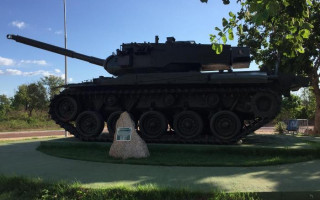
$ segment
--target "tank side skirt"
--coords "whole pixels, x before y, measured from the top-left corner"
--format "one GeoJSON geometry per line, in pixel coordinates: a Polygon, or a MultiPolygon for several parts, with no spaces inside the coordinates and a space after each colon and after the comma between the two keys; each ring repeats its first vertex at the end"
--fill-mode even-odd
{"type": "MultiPolygon", "coordinates": [[[[232,103],[228,110],[233,111],[236,107],[240,96],[249,94],[264,93],[268,92],[274,94],[277,98],[277,106],[273,116],[269,116],[261,118],[255,118],[244,123],[243,124],[240,134],[228,141],[221,141],[213,136],[212,134],[202,134],[198,137],[190,139],[186,139],[180,138],[177,134],[173,134],[169,130],[168,133],[159,138],[147,139],[149,138],[144,138],[147,143],[184,143],[207,144],[225,144],[234,143],[271,121],[280,110],[281,99],[281,95],[275,93],[273,89],[270,88],[270,85],[262,84],[255,87],[216,87],[208,88],[210,87],[195,88],[185,87],[163,88],[143,88],[137,89],[135,86],[130,89],[105,89],[101,87],[86,87],[86,89],[80,88],[70,88],[65,90],[53,98],[50,105],[49,113],[54,121],[63,128],[79,139],[86,141],[93,141],[110,142],[114,139],[106,134],[102,134],[98,137],[92,138],[87,138],[80,135],[77,131],[73,122],[65,122],[59,121],[54,111],[55,102],[62,96],[71,96],[78,101],[84,102],[99,96],[103,96],[105,97],[111,94],[120,96],[124,99],[128,98],[128,102],[130,102],[130,97],[136,100],[133,104],[126,105],[126,101],[123,101],[125,105],[114,109],[121,110],[126,110],[130,109],[134,110],[134,107],[137,106],[140,97],[151,98],[158,95],[159,97],[165,94],[173,94],[180,97],[183,95],[187,96],[189,95],[193,96],[197,94],[203,94],[214,93],[230,95],[235,95],[236,99],[232,103]]],[[[155,105],[147,105],[151,107],[145,110],[137,110],[142,114],[143,112],[157,108],[151,108],[155,105]]],[[[91,109],[100,109],[84,105],[80,105],[80,107],[85,107],[91,109]]],[[[221,105],[220,104],[216,110],[221,110],[221,105]]],[[[182,110],[185,108],[180,107],[175,109],[182,110]]],[[[197,110],[191,107],[191,110],[197,110]]],[[[209,108],[200,108],[205,109],[211,109],[209,108]]],[[[160,112],[161,108],[158,108],[160,112]]]]}

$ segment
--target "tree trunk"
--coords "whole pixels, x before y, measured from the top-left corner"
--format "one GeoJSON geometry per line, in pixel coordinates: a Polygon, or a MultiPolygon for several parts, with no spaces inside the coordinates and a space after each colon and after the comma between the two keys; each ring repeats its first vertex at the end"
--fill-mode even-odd
{"type": "Polygon", "coordinates": [[[29,117],[33,116],[32,115],[33,108],[30,108],[29,111],[29,117]]]}
{"type": "Polygon", "coordinates": [[[318,70],[314,70],[314,71],[311,77],[312,77],[311,84],[312,85],[316,100],[315,116],[314,127],[314,132],[313,130],[314,135],[320,135],[320,94],[319,81],[319,77],[317,71],[318,70]]]}

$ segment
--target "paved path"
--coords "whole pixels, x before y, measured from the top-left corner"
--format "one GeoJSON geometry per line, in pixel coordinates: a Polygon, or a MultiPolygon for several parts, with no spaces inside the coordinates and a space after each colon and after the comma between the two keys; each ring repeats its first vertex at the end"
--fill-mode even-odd
{"type": "Polygon", "coordinates": [[[65,135],[65,131],[63,130],[46,130],[44,131],[23,131],[5,132],[0,132],[0,140],[5,139],[5,140],[11,138],[9,139],[18,138],[37,137],[42,137],[59,136],[63,136],[65,135]]]}
{"type": "MultiPolygon", "coordinates": [[[[21,138],[40,137],[49,137],[53,136],[58,137],[62,137],[65,135],[65,131],[63,130],[46,130],[44,131],[20,131],[4,132],[0,132],[0,140],[15,139],[21,138]]],[[[256,131],[255,132],[255,133],[260,134],[274,134],[274,127],[262,127],[256,131]]],[[[103,132],[109,132],[105,128],[103,132]]],[[[73,136],[71,135],[69,134],[69,136],[73,136]]],[[[311,125],[310,128],[312,128],[311,125]]]]}
{"type": "Polygon", "coordinates": [[[49,156],[35,150],[39,143],[39,141],[27,141],[7,143],[0,143],[0,174],[11,175],[21,175],[35,177],[40,177],[46,180],[58,180],[79,181],[89,187],[103,187],[119,185],[123,185],[134,186],[138,184],[153,184],[165,187],[181,187],[194,190],[199,190],[212,191],[216,189],[227,191],[250,191],[254,192],[285,191],[320,191],[320,160],[294,164],[264,167],[174,167],[150,166],[100,163],[65,159],[49,156]]]}

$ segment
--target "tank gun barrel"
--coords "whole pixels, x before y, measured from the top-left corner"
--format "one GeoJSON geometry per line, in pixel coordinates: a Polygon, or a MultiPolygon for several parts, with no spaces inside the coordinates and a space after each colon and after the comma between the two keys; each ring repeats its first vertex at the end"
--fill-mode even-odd
{"type": "Polygon", "coordinates": [[[106,60],[98,58],[90,56],[89,56],[82,54],[56,46],[42,42],[28,38],[17,35],[8,34],[7,37],[9,39],[15,40],[17,42],[21,43],[38,48],[53,52],[59,54],[85,61],[89,62],[96,65],[103,66],[105,61],[106,60]]]}

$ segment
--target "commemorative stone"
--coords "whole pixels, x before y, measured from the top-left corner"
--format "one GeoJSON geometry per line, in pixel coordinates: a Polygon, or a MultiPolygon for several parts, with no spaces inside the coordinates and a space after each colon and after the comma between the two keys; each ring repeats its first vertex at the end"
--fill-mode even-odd
{"type": "Polygon", "coordinates": [[[138,135],[135,129],[135,125],[129,114],[127,112],[123,112],[117,121],[116,126],[116,132],[114,135],[114,140],[111,146],[109,153],[110,156],[117,158],[127,159],[128,158],[144,158],[149,156],[150,154],[146,144],[142,138],[138,135]]]}

